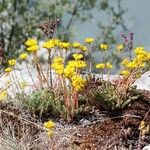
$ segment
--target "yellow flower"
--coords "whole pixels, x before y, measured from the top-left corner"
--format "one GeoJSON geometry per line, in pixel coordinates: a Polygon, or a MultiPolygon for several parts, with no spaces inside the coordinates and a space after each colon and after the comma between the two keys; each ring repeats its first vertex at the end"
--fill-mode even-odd
{"type": "Polygon", "coordinates": [[[29,47],[28,46],[27,51],[32,52],[34,52],[38,50],[38,45],[34,45],[29,47]]]}
{"type": "Polygon", "coordinates": [[[16,64],[16,60],[15,59],[12,59],[8,60],[8,63],[10,66],[14,66],[16,64]]]}
{"type": "Polygon", "coordinates": [[[4,101],[7,97],[7,91],[5,89],[4,91],[0,91],[0,101],[4,101]]]}
{"type": "Polygon", "coordinates": [[[71,67],[67,65],[65,69],[64,70],[64,74],[66,78],[71,78],[74,74],[75,76],[75,68],[73,67],[71,67]]]}
{"type": "Polygon", "coordinates": [[[8,68],[10,67],[7,68],[3,71],[7,72],[11,72],[12,70],[12,68],[8,68]]]}
{"type": "Polygon", "coordinates": [[[12,82],[9,80],[8,80],[4,83],[7,85],[8,85],[12,82]]]}
{"type": "Polygon", "coordinates": [[[105,64],[103,63],[98,63],[100,64],[96,64],[96,68],[99,69],[104,69],[105,68],[105,64]]]}
{"type": "Polygon", "coordinates": [[[88,37],[90,38],[86,38],[85,41],[86,43],[90,44],[94,42],[94,38],[88,37]]]}
{"type": "Polygon", "coordinates": [[[137,73],[136,76],[136,78],[141,78],[141,74],[139,73],[137,73]]]}
{"type": "Polygon", "coordinates": [[[35,39],[28,39],[25,43],[26,46],[30,47],[36,45],[37,45],[37,40],[35,39]]]}
{"type": "Polygon", "coordinates": [[[136,62],[141,62],[146,60],[147,59],[147,55],[143,54],[138,54],[135,59],[136,62]]]}
{"type": "Polygon", "coordinates": [[[45,122],[43,126],[45,127],[43,128],[50,129],[51,129],[55,127],[55,123],[51,120],[50,120],[46,122],[45,122]]]}
{"type": "Polygon", "coordinates": [[[142,68],[146,66],[146,63],[140,63],[138,66],[138,68],[142,68]]]}
{"type": "Polygon", "coordinates": [[[84,89],[86,81],[85,82],[85,78],[84,80],[81,76],[77,75],[75,75],[71,78],[72,84],[72,86],[76,89],[74,90],[80,91],[84,89]]]}
{"type": "Polygon", "coordinates": [[[71,44],[67,42],[60,42],[59,45],[62,49],[64,49],[68,50],[70,48],[71,44]]]}
{"type": "Polygon", "coordinates": [[[108,45],[106,44],[100,44],[100,49],[103,50],[107,50],[108,49],[108,45]]]}
{"type": "Polygon", "coordinates": [[[21,89],[24,89],[26,86],[26,82],[22,81],[24,82],[20,82],[19,85],[21,89]]]}
{"type": "Polygon", "coordinates": [[[53,135],[53,131],[52,130],[48,130],[47,135],[51,137],[53,135]]]}
{"type": "Polygon", "coordinates": [[[150,52],[149,54],[148,52],[147,57],[147,58],[145,59],[150,60],[150,52]]]}
{"type": "Polygon", "coordinates": [[[133,62],[129,62],[126,66],[129,70],[130,69],[138,68],[138,64],[136,62],[132,61],[133,62]]]}
{"type": "Polygon", "coordinates": [[[86,67],[86,63],[87,62],[83,61],[80,60],[76,62],[76,67],[78,68],[82,68],[86,67]]]}
{"type": "Polygon", "coordinates": [[[76,61],[74,60],[72,60],[68,62],[67,66],[72,67],[74,67],[75,69],[76,65],[76,61]]]}
{"type": "Polygon", "coordinates": [[[137,47],[134,51],[134,52],[136,55],[145,53],[144,47],[137,47]]]}
{"type": "Polygon", "coordinates": [[[125,58],[127,59],[124,59],[121,63],[122,65],[127,66],[128,63],[130,62],[129,59],[125,58]]]}
{"type": "Polygon", "coordinates": [[[83,55],[81,54],[73,54],[73,56],[75,60],[79,60],[83,58],[83,55]]]}
{"type": "Polygon", "coordinates": [[[55,57],[54,59],[51,67],[54,68],[56,73],[60,75],[63,74],[64,70],[63,58],[61,57],[55,57]]]}
{"type": "Polygon", "coordinates": [[[139,129],[140,130],[144,129],[146,125],[145,121],[142,120],[140,124],[139,129]]]}
{"type": "Polygon", "coordinates": [[[63,58],[61,57],[56,57],[53,59],[53,63],[63,63],[63,58]]]}
{"type": "Polygon", "coordinates": [[[73,48],[80,48],[81,44],[77,42],[75,42],[72,44],[73,48]]]}
{"type": "Polygon", "coordinates": [[[52,64],[52,68],[54,68],[56,73],[60,75],[63,74],[64,70],[64,65],[63,64],[55,63],[56,64],[52,64]]]}
{"type": "Polygon", "coordinates": [[[24,60],[28,57],[28,54],[26,53],[22,53],[21,55],[20,53],[19,59],[24,60]]]}
{"type": "Polygon", "coordinates": [[[87,51],[87,47],[86,46],[82,46],[82,44],[79,48],[81,49],[79,50],[86,51],[87,51]]]}
{"type": "Polygon", "coordinates": [[[131,73],[127,70],[122,70],[120,74],[126,77],[128,77],[130,74],[131,73]]]}
{"type": "Polygon", "coordinates": [[[53,40],[49,40],[49,41],[43,43],[43,48],[50,49],[54,48],[56,44],[55,41],[56,43],[55,39],[53,42],[53,40]]]}
{"type": "Polygon", "coordinates": [[[105,65],[105,66],[107,69],[111,69],[112,67],[112,63],[111,65],[108,61],[105,65]]]}
{"type": "Polygon", "coordinates": [[[122,51],[124,49],[124,45],[122,44],[117,45],[116,47],[118,51],[122,51]]]}
{"type": "Polygon", "coordinates": [[[58,46],[60,42],[60,40],[58,39],[51,39],[50,41],[52,42],[54,46],[58,46]]]}

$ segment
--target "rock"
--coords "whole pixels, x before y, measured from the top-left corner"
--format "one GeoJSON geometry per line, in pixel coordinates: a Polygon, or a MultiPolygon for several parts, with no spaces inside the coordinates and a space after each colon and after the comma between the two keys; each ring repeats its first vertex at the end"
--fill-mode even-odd
{"type": "MultiPolygon", "coordinates": [[[[16,93],[19,92],[17,87],[16,84],[18,84],[20,82],[25,81],[27,85],[27,87],[25,89],[26,93],[28,93],[28,94],[35,90],[35,87],[33,82],[31,78],[27,69],[21,69],[20,68],[21,72],[17,70],[12,71],[9,76],[6,76],[4,75],[0,77],[0,89],[7,89],[7,92],[9,92],[9,95],[12,96],[16,93]],[[10,78],[11,76],[12,84],[7,88],[6,82],[6,81],[10,80],[10,78]]],[[[137,89],[145,90],[150,91],[150,71],[148,71],[139,78],[139,79],[133,84],[137,86],[137,89]]],[[[32,75],[34,82],[35,82],[37,87],[39,88],[40,87],[39,83],[40,84],[37,76],[37,72],[36,72],[35,68],[34,68],[30,66],[30,71],[32,75]]],[[[107,76],[109,75],[103,75],[103,79],[106,80],[108,80],[108,77],[110,81],[117,79],[120,76],[118,75],[113,75],[107,76]]],[[[99,74],[95,74],[96,79],[97,78],[102,76],[99,74]]],[[[47,75],[47,71],[45,71],[45,75],[47,75]]],[[[54,70],[53,73],[54,75],[54,70]]]]}
{"type": "Polygon", "coordinates": [[[150,143],[149,145],[144,147],[142,150],[150,150],[150,143]]]}
{"type": "Polygon", "coordinates": [[[146,73],[142,75],[142,77],[137,80],[137,81],[133,84],[137,86],[137,89],[146,90],[150,91],[150,71],[146,72],[146,73]]]}
{"type": "MultiPolygon", "coordinates": [[[[137,79],[137,81],[132,85],[136,85],[137,87],[137,89],[146,90],[150,91],[150,71],[148,71],[142,75],[141,78],[137,79]]],[[[117,79],[119,76],[120,75],[110,75],[109,78],[110,81],[117,79]]],[[[108,75],[103,75],[103,79],[106,80],[108,80],[108,75]]],[[[95,74],[96,79],[97,78],[102,76],[98,74],[95,74]]]]}

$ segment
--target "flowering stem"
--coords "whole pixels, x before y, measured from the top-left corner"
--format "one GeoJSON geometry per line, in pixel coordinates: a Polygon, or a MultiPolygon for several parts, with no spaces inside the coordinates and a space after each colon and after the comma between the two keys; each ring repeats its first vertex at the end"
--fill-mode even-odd
{"type": "Polygon", "coordinates": [[[48,52],[48,61],[49,67],[48,65],[49,69],[49,73],[50,85],[51,89],[53,87],[52,82],[52,71],[51,64],[52,66],[51,55],[51,49],[49,49],[48,52]]]}
{"type": "Polygon", "coordinates": [[[75,89],[74,96],[74,109],[76,110],[78,107],[78,93],[75,89]]]}
{"type": "Polygon", "coordinates": [[[92,54],[91,47],[89,47],[89,74],[91,74],[92,70],[92,54]]]}
{"type": "Polygon", "coordinates": [[[40,64],[37,56],[37,53],[35,53],[33,54],[34,58],[34,62],[37,70],[40,83],[42,88],[43,88],[43,84],[42,83],[44,79],[46,82],[46,79],[43,72],[40,64]]]}
{"type": "Polygon", "coordinates": [[[32,76],[32,75],[28,66],[27,62],[25,60],[25,64],[29,74],[35,87],[37,91],[37,88],[32,76]]]}
{"type": "Polygon", "coordinates": [[[108,72],[107,76],[108,74],[108,81],[109,83],[110,75],[110,70],[108,68],[107,74],[108,72]]]}
{"type": "Polygon", "coordinates": [[[65,84],[65,80],[62,75],[60,75],[61,85],[63,90],[63,94],[64,102],[66,108],[67,114],[67,121],[70,121],[70,116],[72,116],[71,113],[72,115],[71,110],[70,99],[70,95],[67,88],[66,88],[65,84]]]}

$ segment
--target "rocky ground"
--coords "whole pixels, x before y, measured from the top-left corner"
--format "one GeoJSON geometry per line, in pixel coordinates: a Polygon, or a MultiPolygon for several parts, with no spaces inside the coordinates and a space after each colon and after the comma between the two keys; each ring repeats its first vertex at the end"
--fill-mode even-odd
{"type": "Polygon", "coordinates": [[[69,124],[65,123],[62,119],[52,116],[53,120],[55,120],[56,124],[55,135],[51,138],[47,138],[45,132],[42,128],[42,122],[36,118],[34,119],[28,112],[24,112],[15,107],[11,103],[0,105],[1,115],[1,123],[3,123],[3,127],[4,128],[0,127],[0,133],[4,133],[5,129],[10,124],[12,129],[13,127],[15,132],[13,133],[17,138],[18,140],[22,138],[24,131],[28,130],[31,140],[37,136],[41,135],[38,140],[34,140],[40,144],[38,148],[34,146],[31,150],[36,150],[36,148],[40,150],[75,150],[73,149],[80,150],[142,150],[143,147],[150,144],[150,131],[143,136],[139,130],[140,122],[144,119],[145,124],[150,126],[150,92],[140,90],[141,96],[138,101],[134,103],[129,107],[119,112],[110,113],[106,111],[101,111],[100,109],[96,109],[86,114],[79,115],[75,120],[75,121],[69,124]]]}

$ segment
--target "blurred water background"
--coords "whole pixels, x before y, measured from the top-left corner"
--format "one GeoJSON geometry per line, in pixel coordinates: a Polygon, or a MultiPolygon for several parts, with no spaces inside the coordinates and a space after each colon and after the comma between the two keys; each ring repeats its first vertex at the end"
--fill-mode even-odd
{"type": "MultiPolygon", "coordinates": [[[[134,44],[137,45],[144,45],[145,48],[149,50],[150,50],[150,0],[123,0],[122,2],[122,6],[127,10],[125,14],[125,18],[126,24],[129,30],[129,32],[133,32],[134,34],[134,44]]],[[[93,37],[97,37],[98,33],[98,29],[96,26],[96,20],[102,20],[106,21],[106,25],[108,21],[109,23],[109,18],[106,18],[106,16],[100,12],[99,12],[95,9],[91,11],[94,16],[96,18],[92,20],[82,24],[79,22],[78,21],[75,25],[76,31],[76,36],[73,38],[78,41],[78,40],[83,41],[84,39],[85,38],[90,36],[93,37]]],[[[118,29],[116,32],[116,36],[121,43],[121,38],[120,40],[121,34],[122,32],[118,29]]],[[[111,0],[111,2],[114,6],[116,3],[116,1],[115,0],[111,0]]],[[[68,16],[65,16],[65,21],[66,21],[68,16]]]]}

